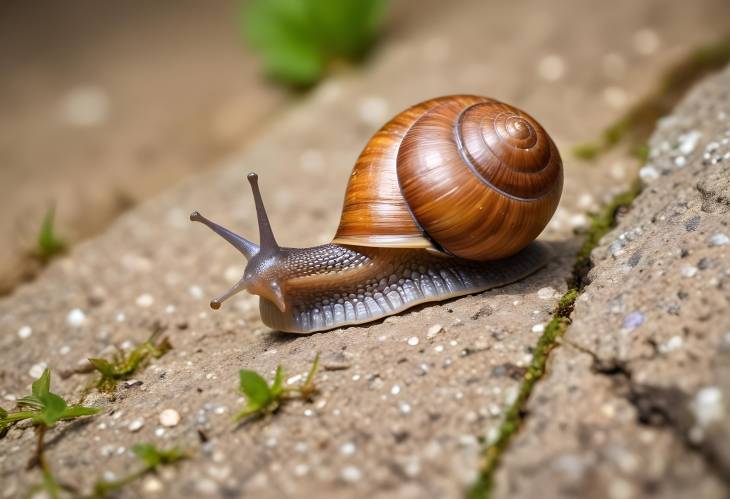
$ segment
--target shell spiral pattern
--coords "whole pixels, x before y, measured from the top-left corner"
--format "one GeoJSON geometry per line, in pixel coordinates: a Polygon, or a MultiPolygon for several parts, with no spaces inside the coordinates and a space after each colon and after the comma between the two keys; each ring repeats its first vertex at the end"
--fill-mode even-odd
{"type": "MultiPolygon", "coordinates": [[[[372,139],[378,150],[388,153],[374,158],[367,145],[356,164],[346,196],[342,220],[335,242],[370,245],[368,241],[350,228],[355,226],[361,235],[374,228],[356,225],[362,219],[350,216],[359,199],[383,194],[376,186],[389,185],[392,192],[388,198],[389,213],[399,213],[398,225],[388,224],[388,229],[377,228],[376,232],[403,233],[403,246],[416,246],[413,234],[420,233],[437,248],[460,257],[475,260],[494,260],[517,253],[540,234],[557,208],[562,191],[563,177],[561,160],[556,146],[539,123],[527,113],[505,103],[479,96],[458,95],[433,99],[409,108],[383,127],[372,139]],[[369,178],[367,185],[357,185],[357,178],[369,178]],[[348,232],[357,236],[347,240],[348,232]]],[[[370,211],[366,218],[379,221],[396,219],[392,216],[381,217],[378,211],[370,211]]],[[[400,245],[396,237],[391,236],[394,246],[400,245]]]]}

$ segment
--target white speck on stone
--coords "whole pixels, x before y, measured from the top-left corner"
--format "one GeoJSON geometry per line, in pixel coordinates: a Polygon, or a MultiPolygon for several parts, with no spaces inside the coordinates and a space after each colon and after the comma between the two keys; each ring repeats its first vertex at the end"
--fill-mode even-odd
{"type": "Polygon", "coordinates": [[[413,337],[408,338],[407,342],[409,346],[417,346],[419,342],[419,338],[415,336],[411,336],[413,337]]]}
{"type": "Polygon", "coordinates": [[[725,414],[725,410],[722,392],[717,386],[710,386],[702,389],[697,393],[691,405],[692,412],[693,412],[697,423],[701,428],[705,428],[714,422],[723,421],[725,414]]]}
{"type": "Polygon", "coordinates": [[[313,410],[309,409],[305,409],[303,413],[305,417],[311,417],[315,414],[313,410]]]}
{"type": "Polygon", "coordinates": [[[295,383],[299,381],[303,378],[303,375],[302,374],[298,374],[288,378],[286,382],[290,385],[295,383]]]}
{"type": "Polygon", "coordinates": [[[612,499],[631,499],[634,495],[634,489],[633,485],[625,480],[619,478],[615,478],[609,482],[608,487],[608,496],[612,499]]]}
{"type": "Polygon", "coordinates": [[[66,319],[67,324],[72,327],[80,327],[85,321],[86,317],[83,311],[79,308],[75,308],[68,312],[66,319]]]}
{"type": "Polygon", "coordinates": [[[143,427],[144,423],[144,419],[142,418],[136,418],[131,422],[129,423],[128,428],[130,432],[136,432],[140,430],[143,427]]]}
{"type": "Polygon", "coordinates": [[[62,355],[66,355],[70,352],[71,348],[67,345],[63,345],[59,350],[59,354],[62,355]]]}
{"type": "Polygon", "coordinates": [[[440,353],[444,351],[444,346],[442,345],[437,345],[434,347],[434,351],[438,353],[440,353]]]}
{"type": "Polygon", "coordinates": [[[698,268],[694,266],[683,266],[681,270],[681,274],[686,277],[690,278],[694,277],[697,273],[698,272],[698,268]]]}
{"type": "Polygon", "coordinates": [[[64,121],[69,124],[74,126],[83,127],[95,126],[102,123],[107,119],[109,112],[109,99],[106,93],[99,87],[95,85],[82,85],[71,89],[62,99],[61,104],[61,115],[64,121]]]}
{"type": "Polygon", "coordinates": [[[18,330],[17,334],[19,338],[24,339],[29,338],[32,334],[32,329],[29,325],[24,325],[18,330]]]}
{"type": "Polygon", "coordinates": [[[509,405],[513,404],[516,399],[518,395],[518,388],[514,386],[513,386],[505,390],[505,402],[508,406],[509,405]]]}
{"type": "Polygon", "coordinates": [[[47,363],[43,362],[42,362],[34,364],[31,368],[30,367],[29,374],[32,378],[37,379],[41,376],[47,367],[47,363]]]}
{"type": "Polygon", "coordinates": [[[649,28],[643,28],[635,33],[632,38],[632,44],[637,53],[644,55],[651,55],[659,48],[660,42],[658,34],[653,30],[649,28]]]}
{"type": "Polygon", "coordinates": [[[411,406],[409,403],[405,402],[401,402],[399,405],[399,409],[401,413],[405,414],[409,414],[411,411],[411,406]]]}
{"type": "Polygon", "coordinates": [[[370,126],[380,126],[387,119],[388,113],[388,103],[384,98],[376,96],[369,96],[361,99],[358,105],[358,116],[362,122],[370,126]]]}
{"type": "Polygon", "coordinates": [[[203,296],[203,291],[201,287],[196,285],[194,285],[189,287],[188,291],[191,296],[196,299],[201,299],[203,296]]]}
{"type": "Polygon", "coordinates": [[[430,339],[443,332],[444,332],[444,327],[440,324],[434,324],[428,328],[426,336],[430,339]]]}
{"type": "Polygon", "coordinates": [[[339,452],[344,455],[352,455],[356,452],[356,447],[354,443],[350,442],[344,442],[339,448],[339,452]]]}
{"type": "Polygon", "coordinates": [[[726,234],[722,233],[714,233],[708,240],[709,246],[713,247],[716,246],[722,246],[726,245],[730,243],[730,238],[726,234]]]}
{"type": "Polygon", "coordinates": [[[341,477],[344,481],[352,483],[359,481],[362,477],[362,473],[357,467],[353,466],[348,466],[343,468],[341,473],[341,477]]]}
{"type": "Polygon", "coordinates": [[[224,278],[227,282],[232,283],[237,282],[240,278],[242,274],[241,270],[238,266],[232,265],[225,269],[224,274],[224,278]]]}
{"type": "Polygon", "coordinates": [[[676,167],[681,168],[685,166],[687,161],[685,156],[678,156],[674,158],[674,163],[676,167]]]}
{"type": "Polygon", "coordinates": [[[531,329],[533,333],[543,333],[545,329],[545,325],[544,323],[540,323],[535,325],[531,329]]]}
{"type": "Polygon", "coordinates": [[[593,196],[589,193],[584,193],[579,196],[577,204],[579,208],[586,209],[593,207],[595,201],[593,196]]]}
{"type": "Polygon", "coordinates": [[[538,298],[543,300],[547,300],[552,299],[556,297],[558,293],[557,292],[553,287],[544,287],[540,289],[539,289],[537,293],[538,298]]]}
{"type": "Polygon", "coordinates": [[[679,142],[678,150],[684,155],[688,155],[692,153],[701,137],[701,132],[693,130],[679,136],[678,140],[679,142]]]}
{"type": "Polygon", "coordinates": [[[307,464],[302,463],[295,465],[294,470],[295,477],[296,476],[305,476],[309,471],[309,467],[307,464]]]}
{"type": "Polygon", "coordinates": [[[680,335],[675,335],[667,341],[659,345],[658,349],[662,353],[667,353],[671,351],[675,350],[679,348],[683,345],[683,339],[680,335]]]}
{"type": "Polygon", "coordinates": [[[147,293],[145,293],[140,295],[136,298],[136,302],[137,306],[143,307],[147,307],[151,306],[154,302],[154,298],[151,294],[147,293]]]}
{"type": "Polygon", "coordinates": [[[147,476],[144,481],[142,487],[143,492],[147,494],[156,494],[160,492],[163,488],[163,484],[161,480],[154,476],[147,476]]]}
{"type": "Polygon", "coordinates": [[[588,226],[588,219],[584,214],[580,213],[578,214],[571,215],[568,221],[572,228],[582,228],[588,226]]]}
{"type": "Polygon", "coordinates": [[[401,390],[400,386],[396,384],[392,386],[391,391],[390,391],[392,395],[397,395],[399,394],[401,390]]]}
{"type": "Polygon", "coordinates": [[[124,313],[122,312],[120,312],[116,314],[115,319],[117,322],[121,322],[125,321],[126,317],[124,313]]]}
{"type": "Polygon", "coordinates": [[[626,106],[628,99],[628,97],[625,90],[617,86],[609,86],[604,89],[602,93],[604,101],[611,107],[615,109],[620,109],[626,106]]]}
{"type": "Polygon", "coordinates": [[[554,54],[544,56],[539,62],[537,68],[539,76],[548,81],[557,81],[561,79],[565,71],[565,64],[562,58],[558,55],[554,54]]]}
{"type": "Polygon", "coordinates": [[[154,433],[156,437],[160,438],[164,436],[166,431],[165,428],[163,428],[159,427],[155,429],[154,433]]]}
{"type": "Polygon", "coordinates": [[[202,478],[197,480],[195,487],[198,492],[207,495],[215,495],[218,491],[218,486],[216,482],[208,478],[202,478]]]}
{"type": "Polygon", "coordinates": [[[165,307],[165,313],[169,315],[172,315],[176,310],[176,309],[175,305],[170,304],[165,307]]]}
{"type": "Polygon", "coordinates": [[[659,172],[655,167],[651,165],[643,166],[639,171],[639,175],[642,180],[648,183],[659,178],[659,172]]]}
{"type": "Polygon", "coordinates": [[[180,415],[176,410],[172,409],[166,409],[161,412],[159,416],[159,420],[160,424],[166,427],[174,427],[179,423],[180,419],[180,415]]]}

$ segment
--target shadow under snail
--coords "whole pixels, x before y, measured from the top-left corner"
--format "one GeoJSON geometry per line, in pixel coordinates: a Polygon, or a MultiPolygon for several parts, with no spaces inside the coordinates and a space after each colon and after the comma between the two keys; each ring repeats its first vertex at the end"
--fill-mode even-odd
{"type": "Polygon", "coordinates": [[[467,95],[439,97],[412,106],[389,121],[370,139],[359,157],[350,176],[339,227],[332,243],[309,248],[279,247],[270,226],[254,172],[248,175],[256,206],[260,240],[259,246],[194,212],[189,218],[208,226],[239,250],[249,260],[242,278],[229,291],[209,303],[216,310],[222,302],[243,289],[260,296],[260,314],[265,325],[284,332],[307,333],[377,320],[425,302],[443,300],[509,284],[532,274],[546,264],[552,254],[544,244],[534,241],[549,221],[559,203],[563,182],[562,164],[558,150],[543,128],[529,114],[491,98],[467,95]]]}

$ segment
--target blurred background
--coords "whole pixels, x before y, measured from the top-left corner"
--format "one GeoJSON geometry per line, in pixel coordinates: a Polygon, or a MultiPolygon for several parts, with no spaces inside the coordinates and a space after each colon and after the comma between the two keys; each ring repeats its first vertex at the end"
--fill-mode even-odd
{"type": "MultiPolygon", "coordinates": [[[[359,148],[381,124],[408,104],[444,93],[477,93],[504,99],[528,110],[542,121],[561,147],[566,164],[587,162],[626,139],[622,153],[640,157],[646,134],[693,80],[730,59],[730,3],[725,0],[673,1],[563,2],[468,0],[450,3],[434,0],[270,0],[198,2],[178,0],[108,2],[95,0],[35,1],[6,0],[0,4],[0,234],[0,295],[38,274],[49,259],[101,231],[126,210],[191,175],[216,166],[227,157],[256,142],[257,137],[303,102],[314,99],[329,105],[343,95],[358,95],[337,104],[331,119],[353,124],[359,148]]],[[[322,152],[293,141],[302,150],[301,171],[321,169],[322,152]]],[[[354,156],[334,166],[344,179],[354,162],[354,156]]],[[[625,168],[614,175],[619,183],[630,176],[625,168]]]]}

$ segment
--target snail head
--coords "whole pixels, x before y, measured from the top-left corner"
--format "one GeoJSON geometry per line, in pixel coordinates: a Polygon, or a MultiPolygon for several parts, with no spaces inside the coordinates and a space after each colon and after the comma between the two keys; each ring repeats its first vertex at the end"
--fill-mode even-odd
{"type": "Polygon", "coordinates": [[[207,226],[227,241],[244,255],[248,261],[242,278],[227,291],[209,302],[212,309],[218,309],[225,300],[243,290],[263,297],[275,304],[280,311],[285,312],[286,306],[279,278],[278,264],[285,254],[277,243],[270,225],[258,185],[258,177],[256,173],[249,173],[247,177],[252,189],[256,208],[260,240],[258,245],[209,220],[196,211],[190,215],[190,220],[202,223],[207,226]]]}

